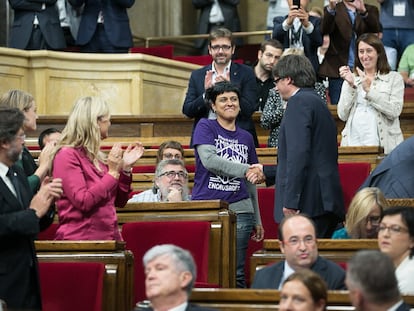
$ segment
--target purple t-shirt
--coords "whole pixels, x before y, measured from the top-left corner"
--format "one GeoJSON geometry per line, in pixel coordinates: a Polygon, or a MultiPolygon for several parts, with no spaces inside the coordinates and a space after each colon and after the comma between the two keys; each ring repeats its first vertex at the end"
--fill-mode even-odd
{"type": "MultiPolygon", "coordinates": [[[[197,124],[193,136],[193,143],[195,148],[198,145],[214,145],[218,156],[232,162],[247,164],[253,164],[258,162],[256,151],[252,135],[248,132],[238,127],[233,131],[227,130],[220,126],[217,120],[209,119],[201,119],[197,124]]],[[[196,150],[195,149],[196,168],[194,182],[194,186],[192,192],[192,200],[203,200],[220,199],[232,203],[249,198],[245,179],[236,177],[217,175],[207,170],[203,165],[196,150]]]]}

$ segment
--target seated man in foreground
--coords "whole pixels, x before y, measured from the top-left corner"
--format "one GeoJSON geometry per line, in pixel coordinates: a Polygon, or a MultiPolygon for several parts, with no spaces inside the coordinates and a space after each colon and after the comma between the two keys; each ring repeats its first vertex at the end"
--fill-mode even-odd
{"type": "Polygon", "coordinates": [[[189,304],[188,300],[196,279],[196,266],[193,258],[190,252],[172,244],[165,244],[155,246],[146,252],[143,258],[143,262],[146,276],[145,283],[146,295],[150,303],[150,308],[145,310],[163,311],[161,310],[212,311],[215,309],[201,307],[189,304]]]}
{"type": "Polygon", "coordinates": [[[152,188],[135,195],[128,201],[128,203],[139,202],[173,202],[186,201],[190,200],[188,184],[188,173],[183,162],[177,159],[171,159],[167,160],[163,160],[158,163],[155,173],[155,177],[154,184],[152,188]]]}
{"type": "Polygon", "coordinates": [[[256,272],[252,287],[256,289],[280,289],[283,282],[288,276],[298,270],[307,268],[319,274],[325,281],[329,290],[336,290],[345,289],[345,272],[340,266],[333,262],[325,259],[319,256],[318,252],[316,236],[316,228],[312,220],[303,213],[284,217],[279,226],[279,236],[281,252],[285,255],[285,260],[260,269],[256,272]]]}

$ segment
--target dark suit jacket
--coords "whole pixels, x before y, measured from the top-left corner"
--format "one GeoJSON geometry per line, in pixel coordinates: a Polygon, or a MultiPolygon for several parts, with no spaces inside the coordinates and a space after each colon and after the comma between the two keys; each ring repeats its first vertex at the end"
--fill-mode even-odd
{"type": "Polygon", "coordinates": [[[0,284],[0,299],[4,299],[10,309],[40,309],[40,286],[38,283],[38,270],[34,244],[34,239],[39,230],[39,220],[33,209],[28,209],[32,198],[32,194],[25,175],[21,168],[15,165],[14,168],[19,181],[21,195],[23,202],[23,207],[0,177],[0,284]],[[30,295],[37,297],[37,303],[29,304],[26,298],[30,295]]]}
{"type": "Polygon", "coordinates": [[[365,187],[379,187],[381,190],[387,198],[414,198],[414,135],[401,143],[388,154],[369,176],[362,185],[361,189],[365,187]]]}
{"type": "Polygon", "coordinates": [[[36,13],[39,21],[39,26],[43,36],[48,45],[53,49],[58,50],[64,49],[66,46],[65,39],[60,24],[58,11],[55,5],[56,0],[33,1],[25,0],[9,0],[10,5],[14,11],[14,19],[11,31],[10,47],[21,49],[25,49],[29,42],[33,29],[33,22],[36,13]],[[45,10],[42,10],[42,5],[43,3],[47,4],[45,10]]]}
{"type": "MultiPolygon", "coordinates": [[[[240,0],[220,0],[218,1],[222,11],[224,19],[224,25],[222,26],[232,31],[233,32],[237,32],[241,31],[240,21],[237,9],[237,5],[239,4],[240,0]]],[[[192,0],[193,6],[197,9],[201,10],[199,18],[199,22],[198,31],[199,34],[208,34],[210,30],[209,25],[209,20],[210,12],[212,5],[212,0],[192,0]]],[[[196,40],[196,48],[201,48],[206,40],[196,40]]]]}
{"type": "MultiPolygon", "coordinates": [[[[241,96],[240,97],[240,105],[241,111],[236,121],[237,125],[251,133],[255,142],[255,145],[258,146],[257,136],[254,123],[252,119],[252,115],[256,108],[256,79],[253,70],[248,66],[232,62],[230,69],[230,78],[231,82],[239,87],[241,96]]],[[[211,64],[193,71],[190,77],[188,88],[182,111],[187,117],[195,119],[193,129],[193,133],[195,126],[200,119],[208,117],[209,109],[210,109],[204,100],[203,95],[205,91],[204,86],[205,76],[206,72],[212,68],[211,64]]]]}
{"type": "Polygon", "coordinates": [[[374,5],[364,4],[369,14],[364,18],[357,14],[355,20],[354,31],[345,5],[340,1],[336,6],[336,14],[332,15],[328,12],[326,6],[324,9],[324,17],[321,26],[322,35],[329,34],[330,38],[330,42],[329,47],[325,55],[323,63],[319,66],[319,75],[323,77],[339,78],[339,67],[348,64],[349,50],[350,42],[354,32],[357,37],[366,32],[377,33],[380,31],[379,20],[379,11],[374,5]]]}
{"type": "Polygon", "coordinates": [[[102,10],[104,18],[104,28],[110,42],[115,46],[128,48],[132,46],[132,36],[129,24],[129,18],[126,9],[132,7],[135,1],[136,0],[69,0],[70,4],[77,8],[84,5],[83,11],[79,27],[78,35],[76,43],[79,45],[84,45],[90,42],[95,32],[97,25],[98,13],[102,10]]]}
{"type": "Polygon", "coordinates": [[[395,310],[398,311],[410,311],[411,309],[411,308],[408,304],[404,303],[403,303],[395,310]]]}
{"type": "MultiPolygon", "coordinates": [[[[311,270],[317,273],[324,279],[327,284],[329,290],[338,290],[345,289],[345,272],[339,265],[335,263],[318,256],[316,262],[312,265],[311,270]]],[[[280,284],[283,276],[284,271],[284,267],[285,261],[282,261],[275,264],[270,265],[261,269],[256,272],[253,283],[251,287],[257,289],[279,289],[280,284]]]]}
{"type": "Polygon", "coordinates": [[[288,100],[287,107],[280,128],[278,147],[278,157],[275,198],[275,219],[278,224],[284,218],[282,207],[300,210],[313,218],[330,213],[337,215],[339,220],[343,220],[345,211],[344,207],[342,190],[340,182],[337,161],[338,157],[337,136],[336,126],[329,110],[318,94],[312,88],[301,89],[288,100]]]}
{"type": "MultiPolygon", "coordinates": [[[[302,41],[304,48],[304,52],[305,54],[311,62],[316,74],[318,73],[319,63],[317,52],[318,47],[322,45],[323,39],[320,29],[320,25],[321,21],[319,17],[309,16],[309,21],[314,25],[314,29],[312,33],[308,34],[303,30],[302,41]]],[[[272,37],[276,39],[282,43],[285,48],[289,48],[289,31],[287,32],[283,30],[282,25],[283,21],[288,17],[286,16],[279,16],[275,17],[273,21],[274,25],[272,37]]]]}

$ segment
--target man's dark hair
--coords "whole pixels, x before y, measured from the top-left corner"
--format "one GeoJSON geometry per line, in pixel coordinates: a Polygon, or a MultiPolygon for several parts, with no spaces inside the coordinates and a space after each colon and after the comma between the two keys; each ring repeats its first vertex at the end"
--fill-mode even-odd
{"type": "Polygon", "coordinates": [[[205,101],[209,108],[211,104],[215,103],[217,96],[222,94],[226,92],[232,92],[236,93],[240,101],[240,91],[238,87],[234,84],[229,82],[218,82],[213,86],[209,88],[205,91],[205,101]]]}
{"type": "Polygon", "coordinates": [[[281,49],[283,52],[284,47],[283,47],[282,43],[275,39],[269,39],[267,40],[266,40],[261,43],[260,49],[263,53],[265,51],[267,46],[270,46],[276,49],[281,49]]]}
{"type": "Polygon", "coordinates": [[[234,38],[231,31],[229,29],[222,27],[220,28],[216,28],[211,31],[209,35],[209,44],[211,44],[211,41],[215,39],[222,38],[227,38],[231,41],[231,45],[234,46],[235,44],[234,38]]]}
{"type": "Polygon", "coordinates": [[[272,73],[275,78],[285,78],[290,77],[292,80],[292,84],[300,88],[314,88],[316,81],[316,77],[315,72],[311,63],[307,57],[302,55],[296,55],[292,54],[281,57],[277,64],[273,68],[272,73]]]}
{"type": "Polygon", "coordinates": [[[363,293],[364,298],[370,302],[380,304],[396,303],[400,298],[400,294],[396,277],[394,264],[389,256],[377,250],[363,250],[357,252],[348,263],[347,268],[347,284],[350,290],[357,288],[363,293]]]}
{"type": "Polygon", "coordinates": [[[0,108],[0,143],[4,143],[11,142],[16,136],[19,131],[23,126],[25,118],[24,114],[17,108],[10,108],[2,106],[0,108]]]}
{"type": "Polygon", "coordinates": [[[41,150],[45,147],[44,140],[44,138],[54,133],[60,133],[60,131],[58,129],[54,128],[48,128],[44,130],[40,133],[40,134],[38,138],[38,144],[41,150]]]}

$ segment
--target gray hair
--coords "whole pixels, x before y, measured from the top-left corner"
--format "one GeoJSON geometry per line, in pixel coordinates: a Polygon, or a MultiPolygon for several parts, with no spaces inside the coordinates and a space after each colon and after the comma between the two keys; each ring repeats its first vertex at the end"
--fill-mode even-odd
{"type": "Polygon", "coordinates": [[[378,304],[397,302],[400,298],[400,294],[396,277],[394,264],[389,256],[377,250],[363,250],[357,252],[348,263],[347,268],[347,284],[350,290],[355,287],[360,290],[367,301],[378,304]]]}
{"type": "Polygon", "coordinates": [[[196,279],[197,274],[196,269],[196,265],[194,261],[193,257],[190,252],[182,248],[172,244],[164,244],[160,245],[157,245],[153,247],[146,252],[143,257],[143,264],[145,268],[149,262],[160,256],[167,255],[171,258],[175,266],[175,269],[179,272],[185,272],[187,271],[191,273],[192,279],[189,283],[186,288],[188,295],[190,295],[196,279]]]}

